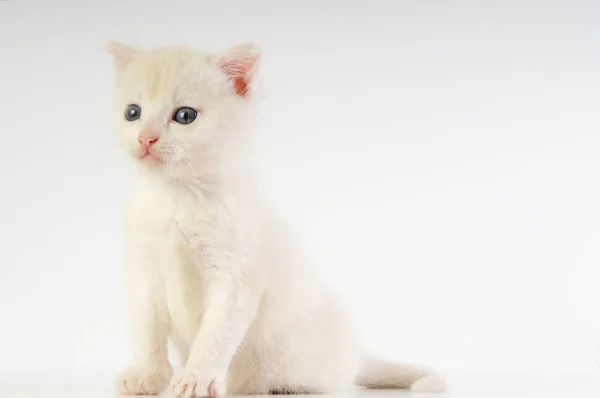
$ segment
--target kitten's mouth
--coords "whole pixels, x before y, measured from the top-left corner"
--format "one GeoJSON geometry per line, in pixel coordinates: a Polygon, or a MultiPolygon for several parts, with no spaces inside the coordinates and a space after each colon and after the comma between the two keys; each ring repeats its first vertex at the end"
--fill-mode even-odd
{"type": "Polygon", "coordinates": [[[158,157],[150,152],[146,151],[148,152],[143,153],[139,158],[140,161],[143,161],[153,163],[162,163],[162,160],[158,157]]]}

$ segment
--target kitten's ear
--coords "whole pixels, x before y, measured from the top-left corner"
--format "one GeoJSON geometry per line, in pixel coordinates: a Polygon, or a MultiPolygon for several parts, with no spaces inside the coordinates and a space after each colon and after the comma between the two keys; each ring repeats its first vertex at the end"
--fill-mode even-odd
{"type": "Polygon", "coordinates": [[[137,49],[119,42],[111,42],[113,41],[107,43],[105,47],[107,51],[113,55],[116,69],[117,73],[130,64],[137,58],[141,51],[137,49]]]}
{"type": "Polygon", "coordinates": [[[232,81],[237,94],[243,97],[247,96],[255,77],[259,64],[261,56],[261,49],[257,44],[251,43],[247,43],[236,46],[227,50],[217,56],[217,65],[232,81]]]}

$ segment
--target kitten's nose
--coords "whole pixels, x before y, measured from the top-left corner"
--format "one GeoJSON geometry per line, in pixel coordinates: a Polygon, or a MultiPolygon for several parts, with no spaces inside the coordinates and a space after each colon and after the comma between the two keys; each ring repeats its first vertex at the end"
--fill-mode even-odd
{"type": "Polygon", "coordinates": [[[158,140],[159,139],[158,135],[154,134],[143,133],[139,135],[138,140],[145,148],[149,148],[155,144],[158,140]]]}

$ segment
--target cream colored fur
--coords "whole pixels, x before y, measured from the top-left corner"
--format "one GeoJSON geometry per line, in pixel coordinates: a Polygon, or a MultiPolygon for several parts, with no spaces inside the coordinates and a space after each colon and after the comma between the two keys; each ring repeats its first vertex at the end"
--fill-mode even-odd
{"type": "Polygon", "coordinates": [[[223,394],[324,393],[347,389],[354,384],[372,388],[411,388],[415,390],[439,390],[443,388],[442,379],[430,372],[410,365],[388,363],[361,355],[353,325],[336,298],[316,277],[285,225],[266,204],[259,191],[252,159],[253,85],[261,53],[255,45],[242,45],[219,54],[208,54],[185,48],[167,48],[150,51],[140,51],[118,43],[111,43],[108,48],[115,58],[117,77],[116,125],[120,142],[139,167],[132,191],[127,218],[130,287],[134,326],[134,356],[132,364],[118,380],[121,391],[128,394],[155,394],[167,388],[170,380],[174,395],[180,397],[212,397],[223,394]],[[198,118],[188,126],[172,121],[173,110],[186,105],[198,110],[198,118]],[[172,378],[173,371],[168,358],[167,339],[172,341],[182,361],[183,370],[172,378]],[[141,132],[159,137],[148,156],[138,138],[141,132]],[[131,103],[142,108],[141,119],[133,121],[124,120],[124,110],[131,103]],[[234,92],[235,79],[249,84],[247,96],[234,92]]]}

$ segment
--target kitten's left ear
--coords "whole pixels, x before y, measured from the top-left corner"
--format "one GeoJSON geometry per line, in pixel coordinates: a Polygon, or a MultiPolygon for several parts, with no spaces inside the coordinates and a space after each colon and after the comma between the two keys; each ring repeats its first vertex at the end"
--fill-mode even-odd
{"type": "Polygon", "coordinates": [[[107,51],[113,55],[116,69],[118,74],[125,67],[133,62],[141,52],[141,51],[137,49],[119,42],[111,42],[113,41],[107,43],[105,47],[107,51]]]}
{"type": "Polygon", "coordinates": [[[243,97],[247,96],[248,92],[251,87],[258,69],[261,56],[261,47],[254,43],[248,43],[233,47],[217,56],[217,66],[232,80],[234,88],[237,94],[243,97]]]}

